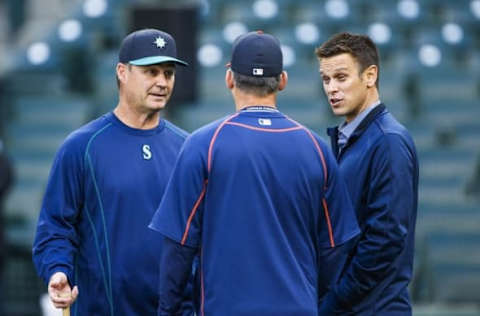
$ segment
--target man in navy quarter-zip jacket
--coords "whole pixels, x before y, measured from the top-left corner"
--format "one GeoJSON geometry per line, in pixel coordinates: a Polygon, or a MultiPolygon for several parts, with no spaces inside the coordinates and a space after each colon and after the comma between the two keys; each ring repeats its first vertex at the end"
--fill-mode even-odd
{"type": "Polygon", "coordinates": [[[374,315],[403,316],[412,314],[410,300],[407,287],[412,276],[418,193],[418,162],[414,142],[406,129],[389,112],[379,98],[378,84],[379,74],[379,58],[376,46],[368,36],[339,32],[315,50],[320,66],[320,73],[327,98],[334,114],[345,117],[344,123],[328,130],[333,150],[345,179],[362,233],[353,242],[350,258],[338,281],[321,304],[320,315],[374,315]]]}

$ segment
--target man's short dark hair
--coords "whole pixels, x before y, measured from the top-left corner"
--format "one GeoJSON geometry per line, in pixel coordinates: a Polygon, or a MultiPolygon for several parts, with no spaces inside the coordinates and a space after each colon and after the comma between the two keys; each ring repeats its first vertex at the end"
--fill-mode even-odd
{"type": "Polygon", "coordinates": [[[380,68],[379,65],[379,55],[378,50],[374,42],[368,36],[359,34],[354,34],[346,32],[342,32],[334,35],[315,50],[317,57],[322,58],[326,58],[338,55],[343,53],[347,53],[353,56],[357,61],[359,65],[359,74],[360,74],[371,65],[377,66],[378,71],[376,85],[378,89],[379,83],[380,68]]]}
{"type": "Polygon", "coordinates": [[[278,91],[280,80],[280,75],[273,77],[256,77],[243,75],[232,71],[235,85],[238,89],[244,92],[252,94],[259,97],[263,97],[278,91]]]}

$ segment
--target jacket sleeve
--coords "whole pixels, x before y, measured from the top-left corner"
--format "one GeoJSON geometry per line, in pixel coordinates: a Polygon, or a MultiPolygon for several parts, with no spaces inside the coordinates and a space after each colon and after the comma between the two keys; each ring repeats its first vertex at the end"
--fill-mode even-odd
{"type": "Polygon", "coordinates": [[[159,300],[158,315],[185,315],[185,310],[181,304],[185,302],[184,297],[185,292],[191,284],[187,281],[192,272],[192,261],[201,244],[203,210],[207,181],[207,175],[205,167],[205,159],[201,145],[197,144],[197,140],[188,137],[180,152],[168,184],[159,206],[153,217],[149,227],[154,230],[160,232],[162,236],[162,251],[160,263],[159,284],[160,296],[159,300]]]}
{"type": "Polygon", "coordinates": [[[367,214],[362,233],[358,241],[353,257],[346,271],[332,291],[328,293],[320,310],[320,315],[331,315],[344,312],[367,296],[376,285],[391,273],[395,262],[404,250],[410,222],[414,220],[415,182],[415,157],[400,136],[387,133],[377,145],[374,155],[370,160],[365,162],[369,164],[370,176],[366,183],[369,185],[365,198],[366,203],[359,212],[367,214]]]}
{"type": "Polygon", "coordinates": [[[205,197],[207,185],[207,181],[206,160],[203,148],[193,136],[188,137],[178,155],[176,163],[159,206],[153,217],[149,227],[159,232],[163,235],[182,244],[194,248],[199,248],[201,243],[201,230],[205,197]]]}
{"type": "Polygon", "coordinates": [[[71,142],[67,141],[62,146],[57,153],[51,170],[38,221],[33,247],[33,261],[40,277],[47,283],[54,272],[64,272],[71,284],[73,277],[74,258],[78,245],[78,238],[76,230],[76,221],[83,202],[82,173],[82,159],[79,148],[75,148],[71,142]]]}
{"type": "Polygon", "coordinates": [[[192,264],[198,249],[183,245],[167,237],[162,237],[162,243],[160,261],[159,298],[158,313],[159,316],[189,315],[193,315],[192,296],[192,281],[193,277],[192,270],[192,264]]]}

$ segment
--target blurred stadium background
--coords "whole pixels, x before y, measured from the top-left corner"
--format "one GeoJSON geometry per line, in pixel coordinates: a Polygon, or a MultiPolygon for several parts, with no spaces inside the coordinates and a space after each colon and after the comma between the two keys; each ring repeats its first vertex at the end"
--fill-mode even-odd
{"type": "Polygon", "coordinates": [[[381,98],[387,106],[412,132],[418,149],[421,167],[415,271],[411,289],[415,316],[438,315],[480,315],[480,55],[480,0],[220,0],[177,0],[167,1],[101,0],[0,0],[0,136],[15,168],[16,181],[6,200],[3,215],[7,241],[7,262],[3,273],[1,299],[4,310],[1,315],[41,315],[38,296],[47,289],[36,276],[31,260],[31,247],[41,200],[55,151],[68,133],[94,117],[113,109],[118,99],[114,73],[119,42],[131,30],[148,26],[165,29],[176,37],[180,56],[192,63],[190,69],[178,71],[175,96],[166,116],[181,127],[189,131],[234,110],[223,80],[233,38],[247,31],[262,29],[277,36],[283,45],[285,67],[289,73],[289,86],[279,97],[280,110],[325,136],[325,127],[339,123],[331,114],[322,90],[314,48],[335,32],[344,30],[369,34],[379,46],[382,59],[380,81],[381,98]]]}

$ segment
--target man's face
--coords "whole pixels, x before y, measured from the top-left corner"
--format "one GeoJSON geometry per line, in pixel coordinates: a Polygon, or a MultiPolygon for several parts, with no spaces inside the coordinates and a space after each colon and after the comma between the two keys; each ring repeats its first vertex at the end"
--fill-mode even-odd
{"type": "Polygon", "coordinates": [[[165,107],[172,93],[175,80],[175,65],[171,63],[160,64],[144,66],[125,65],[125,81],[123,82],[127,103],[137,111],[145,113],[159,111],[165,107]]]}
{"type": "Polygon", "coordinates": [[[330,105],[334,114],[338,116],[345,116],[347,121],[351,121],[364,109],[368,106],[367,94],[368,90],[367,83],[364,79],[364,74],[359,74],[359,67],[358,63],[353,56],[347,53],[343,53],[335,56],[320,59],[320,73],[323,83],[323,87],[330,105]]]}

